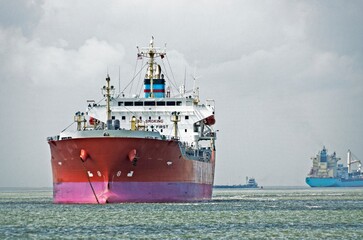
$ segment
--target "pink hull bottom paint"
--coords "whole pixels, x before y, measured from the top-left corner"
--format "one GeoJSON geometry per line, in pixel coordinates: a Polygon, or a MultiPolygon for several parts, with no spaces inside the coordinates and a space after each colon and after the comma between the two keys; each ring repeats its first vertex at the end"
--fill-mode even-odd
{"type": "Polygon", "coordinates": [[[100,204],[109,203],[136,202],[188,202],[210,200],[212,195],[212,186],[211,184],[156,182],[118,182],[110,183],[108,187],[106,182],[92,182],[92,188],[89,182],[68,182],[64,183],[54,184],[53,189],[54,199],[54,203],[97,203],[97,199],[100,204]]]}

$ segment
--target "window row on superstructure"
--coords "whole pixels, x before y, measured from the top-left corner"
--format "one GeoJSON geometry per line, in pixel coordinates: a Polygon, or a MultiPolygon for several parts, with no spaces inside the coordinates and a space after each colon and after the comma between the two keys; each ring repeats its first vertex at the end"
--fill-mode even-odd
{"type": "MultiPolygon", "coordinates": [[[[126,120],[126,116],[125,115],[121,115],[121,120],[126,120]]],[[[185,115],[184,117],[186,121],[187,120],[189,119],[189,115],[185,115]]],[[[146,121],[150,120],[154,120],[153,119],[150,115],[146,121]]],[[[142,121],[143,119],[143,117],[141,116],[139,116],[139,120],[142,121]]],[[[116,118],[116,116],[112,116],[112,120],[115,120],[116,118]]],[[[158,120],[162,120],[162,117],[160,116],[158,116],[158,120]]],[[[131,116],[131,113],[129,117],[130,119],[134,116],[131,116]]],[[[156,121],[155,119],[154,121],[156,121]]]]}
{"type": "MultiPolygon", "coordinates": [[[[182,106],[182,101],[119,101],[118,104],[118,106],[182,106]]],[[[192,105],[192,102],[186,101],[187,105],[192,105]]]]}

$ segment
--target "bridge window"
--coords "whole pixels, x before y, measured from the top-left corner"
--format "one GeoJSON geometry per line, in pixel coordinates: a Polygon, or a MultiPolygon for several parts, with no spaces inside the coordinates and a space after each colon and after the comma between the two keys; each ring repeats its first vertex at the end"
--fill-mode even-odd
{"type": "Polygon", "coordinates": [[[166,104],[168,106],[175,106],[176,105],[175,101],[167,101],[166,104]]]}
{"type": "Polygon", "coordinates": [[[118,106],[124,106],[124,102],[118,102],[118,106]]]}
{"type": "Polygon", "coordinates": [[[177,104],[175,105],[180,106],[182,105],[182,102],[181,101],[177,101],[177,104]]]}
{"type": "Polygon", "coordinates": [[[165,106],[165,101],[158,101],[157,104],[157,106],[165,106]]]}
{"type": "Polygon", "coordinates": [[[125,106],[133,106],[133,102],[125,102],[125,106]]]}
{"type": "Polygon", "coordinates": [[[144,104],[144,106],[155,106],[155,102],[153,101],[145,101],[144,104]]]}
{"type": "Polygon", "coordinates": [[[143,106],[144,104],[144,102],[140,101],[134,103],[136,107],[137,106],[143,106]]]}
{"type": "Polygon", "coordinates": [[[188,120],[189,118],[189,116],[187,114],[185,117],[185,120],[188,120]]]}

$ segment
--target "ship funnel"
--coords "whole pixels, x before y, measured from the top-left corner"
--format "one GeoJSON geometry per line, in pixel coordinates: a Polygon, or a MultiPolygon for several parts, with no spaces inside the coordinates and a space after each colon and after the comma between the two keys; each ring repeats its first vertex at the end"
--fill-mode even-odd
{"type": "Polygon", "coordinates": [[[160,65],[156,65],[155,69],[154,70],[149,67],[148,72],[146,75],[146,79],[144,81],[144,88],[145,98],[153,97],[156,98],[164,98],[165,96],[165,81],[164,76],[165,75],[161,74],[161,69],[160,65]]]}
{"type": "Polygon", "coordinates": [[[320,154],[320,162],[327,162],[327,152],[325,147],[324,145],[323,149],[320,154]]]}
{"type": "Polygon", "coordinates": [[[159,57],[162,59],[166,56],[165,50],[163,51],[156,47],[154,47],[154,37],[152,37],[148,48],[143,48],[144,51],[138,52],[138,58],[144,57],[149,58],[147,72],[145,76],[144,83],[144,90],[145,98],[165,98],[165,84],[164,73],[163,75],[160,65],[155,62],[155,58],[159,57]]]}

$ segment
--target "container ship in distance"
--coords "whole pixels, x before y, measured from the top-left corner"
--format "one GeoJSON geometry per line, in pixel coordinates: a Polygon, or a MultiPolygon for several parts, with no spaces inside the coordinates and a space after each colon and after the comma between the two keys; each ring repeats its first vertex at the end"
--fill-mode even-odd
{"type": "Polygon", "coordinates": [[[314,187],[363,187],[363,173],[361,170],[361,161],[359,160],[348,149],[347,158],[347,164],[346,168],[343,164],[338,163],[341,159],[337,157],[335,151],[332,155],[328,155],[327,151],[325,147],[316,155],[316,156],[312,158],[313,162],[313,166],[309,174],[306,178],[306,182],[309,186],[314,187]]]}
{"type": "MultiPolygon", "coordinates": [[[[58,135],[47,139],[50,147],[53,178],[53,195],[54,203],[110,203],[133,202],[185,202],[211,200],[214,177],[216,149],[215,145],[216,133],[213,129],[215,110],[214,100],[206,100],[205,104],[200,103],[198,87],[194,87],[192,92],[188,95],[183,84],[176,95],[171,97],[171,90],[170,86],[175,84],[168,74],[173,75],[172,71],[162,70],[160,64],[170,66],[165,49],[155,48],[153,38],[148,47],[139,49],[137,56],[138,62],[144,62],[139,72],[146,72],[143,84],[144,96],[135,95],[128,97],[122,92],[115,94],[115,88],[110,85],[110,78],[107,74],[106,84],[102,89],[105,102],[100,105],[94,101],[88,101],[88,107],[85,112],[77,112],[74,117],[75,130],[64,130],[58,135]]],[[[136,78],[137,73],[130,83],[136,78]]]]}

